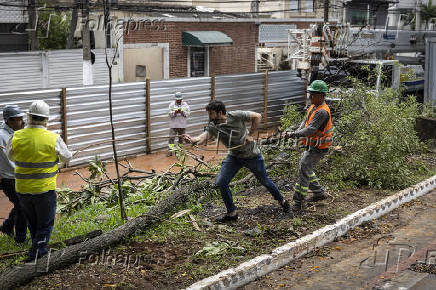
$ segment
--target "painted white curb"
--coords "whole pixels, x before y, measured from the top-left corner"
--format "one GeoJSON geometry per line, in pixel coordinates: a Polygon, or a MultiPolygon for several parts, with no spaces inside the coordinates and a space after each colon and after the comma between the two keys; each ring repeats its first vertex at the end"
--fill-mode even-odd
{"type": "Polygon", "coordinates": [[[397,208],[401,205],[426,194],[436,188],[436,174],[435,176],[386,198],[384,200],[376,202],[369,206],[345,217],[333,225],[328,225],[316,231],[293,242],[291,242],[275,249],[268,255],[262,255],[241,264],[235,268],[228,269],[217,274],[217,275],[206,278],[186,288],[187,290],[202,289],[235,289],[248,283],[279,268],[319,247],[333,241],[336,237],[340,237],[355,227],[363,223],[377,218],[397,208]]]}

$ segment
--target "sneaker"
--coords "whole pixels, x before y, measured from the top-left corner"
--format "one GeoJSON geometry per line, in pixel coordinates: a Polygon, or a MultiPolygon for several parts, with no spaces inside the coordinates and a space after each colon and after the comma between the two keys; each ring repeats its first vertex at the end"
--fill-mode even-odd
{"type": "Polygon", "coordinates": [[[281,203],[279,204],[282,206],[283,210],[285,213],[289,213],[291,211],[291,207],[289,201],[287,200],[285,200],[281,203]]]}
{"type": "Polygon", "coordinates": [[[320,195],[313,195],[311,198],[307,199],[307,202],[317,202],[323,200],[324,200],[328,197],[324,194],[320,195]]]}
{"type": "Polygon", "coordinates": [[[235,221],[238,219],[238,214],[232,215],[227,215],[227,214],[215,220],[218,223],[225,223],[235,221]]]}

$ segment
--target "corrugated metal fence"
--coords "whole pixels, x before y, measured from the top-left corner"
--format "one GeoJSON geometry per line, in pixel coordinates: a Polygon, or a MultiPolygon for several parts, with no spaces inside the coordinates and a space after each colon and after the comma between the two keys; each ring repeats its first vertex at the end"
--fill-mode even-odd
{"type": "MultiPolygon", "coordinates": [[[[83,51],[80,49],[72,49],[70,50],[58,50],[30,52],[0,53],[0,92],[16,91],[33,89],[48,88],[61,88],[67,86],[83,86],[83,51]]],[[[106,66],[104,49],[95,49],[95,62],[93,66],[93,72],[94,84],[107,84],[109,79],[106,66]]],[[[113,57],[114,49],[109,49],[108,52],[109,57],[113,57]]],[[[118,79],[114,77],[114,82],[118,79]]]]}
{"type": "MultiPolygon", "coordinates": [[[[181,91],[186,102],[190,105],[191,111],[187,130],[188,134],[197,134],[201,133],[208,120],[205,108],[213,95],[216,100],[224,101],[229,110],[252,110],[263,114],[265,110],[265,100],[267,100],[267,120],[270,127],[278,124],[285,102],[296,104],[304,104],[304,84],[296,75],[296,71],[282,71],[278,72],[229,75],[216,77],[213,82],[213,77],[175,79],[150,82],[150,112],[147,116],[147,92],[146,83],[142,82],[113,85],[112,93],[113,103],[113,115],[115,126],[119,156],[133,155],[147,152],[146,136],[151,136],[151,151],[166,148],[168,132],[168,104],[173,100],[175,91],[181,91]],[[150,132],[146,132],[148,119],[150,123],[150,132]]],[[[45,90],[6,94],[0,94],[0,107],[9,104],[17,104],[26,109],[32,100],[41,99],[45,100],[50,104],[51,114],[49,128],[64,136],[69,147],[72,151],[81,150],[69,164],[73,166],[83,164],[97,155],[104,160],[112,157],[111,134],[109,119],[108,92],[108,85],[77,88],[68,88],[62,91],[58,90],[45,90]]]]}

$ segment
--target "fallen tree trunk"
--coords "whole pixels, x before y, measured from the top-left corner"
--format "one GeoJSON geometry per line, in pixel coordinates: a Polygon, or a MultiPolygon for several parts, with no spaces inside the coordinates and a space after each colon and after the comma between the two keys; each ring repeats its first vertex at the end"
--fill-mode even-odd
{"type": "Polygon", "coordinates": [[[122,226],[91,239],[75,245],[56,251],[52,251],[46,256],[40,259],[34,264],[23,264],[7,270],[0,274],[0,284],[2,289],[10,289],[28,282],[34,278],[64,267],[68,266],[83,259],[88,255],[98,253],[103,249],[120,242],[125,238],[131,236],[137,231],[144,230],[157,223],[168,214],[175,210],[176,207],[188,201],[193,195],[197,196],[202,193],[214,188],[214,181],[206,180],[193,184],[192,186],[183,188],[174,192],[170,197],[161,201],[149,210],[147,214],[128,221],[122,226]]]}
{"type": "MultiPolygon", "coordinates": [[[[96,230],[86,234],[73,237],[62,242],[51,244],[48,245],[49,248],[53,248],[62,247],[63,245],[68,246],[70,246],[98,236],[104,233],[100,230],[96,230]]],[[[12,257],[25,254],[28,251],[18,251],[20,252],[6,253],[0,255],[0,260],[2,259],[6,259],[12,257]]]]}

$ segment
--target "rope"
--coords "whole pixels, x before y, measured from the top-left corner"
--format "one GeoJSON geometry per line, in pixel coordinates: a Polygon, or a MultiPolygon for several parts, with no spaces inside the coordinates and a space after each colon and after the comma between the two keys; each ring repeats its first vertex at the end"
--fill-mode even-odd
{"type": "MultiPolygon", "coordinates": [[[[176,135],[174,136],[168,136],[148,137],[128,138],[116,139],[115,142],[125,141],[138,140],[157,139],[166,139],[178,137],[182,137],[182,135],[176,135]]],[[[214,151],[218,152],[219,151],[223,151],[234,150],[243,146],[247,144],[244,144],[246,143],[242,144],[224,149],[211,149],[199,147],[198,145],[193,145],[191,146],[195,148],[202,151],[214,151]]],[[[94,143],[78,149],[73,155],[73,157],[80,152],[92,147],[107,143],[112,143],[113,141],[112,139],[108,139],[100,142],[94,143]]],[[[261,140],[268,140],[266,139],[258,139],[261,140]]]]}
{"type": "MultiPolygon", "coordinates": [[[[173,136],[166,136],[150,137],[126,138],[116,139],[115,142],[128,141],[140,140],[155,139],[166,139],[179,137],[178,138],[182,137],[182,135],[175,135],[173,136]]],[[[202,151],[209,151],[224,152],[230,150],[234,150],[246,145],[248,143],[246,143],[235,146],[226,148],[227,149],[217,149],[219,148],[213,149],[203,148],[197,145],[193,145],[191,146],[195,148],[202,151]]],[[[81,147],[71,156],[73,157],[79,153],[89,148],[103,144],[110,143],[114,142],[113,141],[112,139],[108,139],[95,143],[82,147],[81,147]]],[[[6,149],[5,147],[0,145],[1,150],[2,149],[6,149]]],[[[268,138],[263,139],[263,138],[257,140],[267,140],[268,138]]]]}

